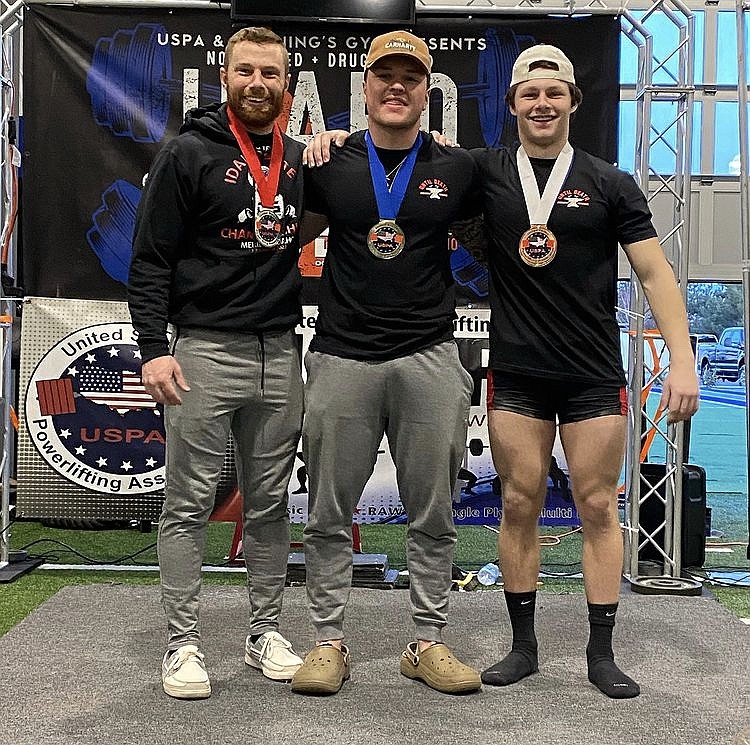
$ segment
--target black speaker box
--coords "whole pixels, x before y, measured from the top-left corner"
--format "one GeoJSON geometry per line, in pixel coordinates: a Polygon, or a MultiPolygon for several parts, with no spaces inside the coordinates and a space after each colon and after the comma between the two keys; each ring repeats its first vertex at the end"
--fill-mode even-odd
{"type": "MultiPolygon", "coordinates": [[[[706,493],[706,474],[703,468],[695,465],[683,464],[682,499],[682,521],[681,542],[682,566],[702,567],[705,561],[706,493]]],[[[640,506],[640,524],[650,535],[664,520],[664,504],[652,493],[640,506]]],[[[652,487],[664,478],[667,467],[663,464],[649,463],[641,463],[641,475],[652,487]]],[[[663,558],[652,544],[648,543],[639,550],[639,561],[653,561],[662,562],[663,558]]],[[[660,547],[664,549],[664,527],[656,532],[654,539],[660,547]]],[[[663,499],[666,485],[662,483],[656,490],[663,499]]],[[[641,494],[648,488],[641,483],[641,494]]],[[[640,536],[639,543],[644,539],[640,536]]]]}

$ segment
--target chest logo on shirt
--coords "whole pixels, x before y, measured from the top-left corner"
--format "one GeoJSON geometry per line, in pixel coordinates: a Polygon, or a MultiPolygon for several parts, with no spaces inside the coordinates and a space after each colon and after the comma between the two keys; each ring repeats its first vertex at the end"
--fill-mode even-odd
{"type": "MultiPolygon", "coordinates": [[[[276,193],[272,207],[263,207],[257,187],[245,163],[240,164],[246,169],[245,179],[252,189],[252,204],[242,209],[236,216],[236,224],[220,227],[220,237],[233,243],[239,243],[239,248],[252,253],[282,251],[293,242],[298,228],[298,218],[294,205],[286,203],[281,193],[276,193]]],[[[291,180],[297,171],[284,162],[285,173],[291,180]]],[[[237,183],[229,178],[231,167],[227,172],[226,183],[237,183]]],[[[268,166],[262,166],[264,174],[268,174],[268,166]]]]}
{"type": "Polygon", "coordinates": [[[434,178],[427,178],[419,184],[419,194],[427,197],[430,199],[439,200],[448,197],[448,187],[442,180],[434,178]]]}
{"type": "Polygon", "coordinates": [[[573,208],[586,207],[590,206],[590,196],[581,190],[575,189],[567,189],[560,192],[557,199],[557,204],[562,205],[568,208],[573,208]]]}

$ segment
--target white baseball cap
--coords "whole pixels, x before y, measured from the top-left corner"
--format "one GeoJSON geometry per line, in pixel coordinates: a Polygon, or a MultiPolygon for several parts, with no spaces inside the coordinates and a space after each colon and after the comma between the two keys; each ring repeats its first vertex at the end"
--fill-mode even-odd
{"type": "Polygon", "coordinates": [[[557,47],[545,44],[540,44],[528,48],[519,55],[513,66],[510,87],[520,83],[535,79],[556,79],[575,85],[573,65],[566,55],[557,47]],[[531,69],[534,63],[545,62],[555,65],[555,70],[548,67],[538,67],[531,69]]]}

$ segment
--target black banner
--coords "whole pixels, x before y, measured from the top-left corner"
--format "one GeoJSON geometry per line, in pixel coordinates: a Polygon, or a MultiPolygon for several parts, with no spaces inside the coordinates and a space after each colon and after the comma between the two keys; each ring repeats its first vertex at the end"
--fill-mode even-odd
{"type": "MultiPolygon", "coordinates": [[[[23,284],[28,295],[115,300],[124,299],[134,219],[145,173],[161,144],[176,134],[186,109],[220,99],[219,73],[224,45],[232,32],[228,14],[213,10],[146,9],[128,12],[106,8],[86,9],[33,5],[26,9],[24,33],[23,212],[23,284]]],[[[434,59],[431,102],[424,128],[442,130],[466,147],[508,145],[515,137],[515,122],[503,103],[513,61],[523,48],[544,41],[561,47],[573,61],[584,101],[571,122],[571,142],[610,161],[616,160],[619,52],[619,22],[613,15],[572,18],[484,16],[477,18],[417,18],[416,32],[427,41],[434,59]]],[[[290,53],[292,80],[285,110],[286,132],[301,139],[326,128],[358,129],[367,126],[361,90],[363,60],[371,37],[384,30],[368,25],[305,24],[293,27],[269,23],[285,39],[290,53]]],[[[486,272],[465,249],[452,253],[453,272],[461,288],[461,303],[482,303],[486,293],[486,272]]],[[[306,277],[319,276],[325,250],[325,243],[307,246],[300,261],[306,277]]]]}

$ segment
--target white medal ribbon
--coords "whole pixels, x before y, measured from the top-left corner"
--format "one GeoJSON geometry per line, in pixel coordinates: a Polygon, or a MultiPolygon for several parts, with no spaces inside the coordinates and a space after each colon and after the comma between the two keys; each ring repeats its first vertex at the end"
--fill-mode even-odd
{"type": "Polygon", "coordinates": [[[518,147],[516,160],[530,223],[530,225],[541,225],[546,226],[554,204],[568,174],[572,163],[574,150],[567,141],[557,157],[541,197],[539,191],[538,186],[529,157],[522,145],[518,147]]]}

